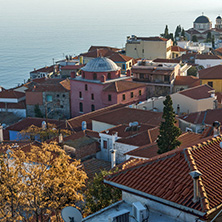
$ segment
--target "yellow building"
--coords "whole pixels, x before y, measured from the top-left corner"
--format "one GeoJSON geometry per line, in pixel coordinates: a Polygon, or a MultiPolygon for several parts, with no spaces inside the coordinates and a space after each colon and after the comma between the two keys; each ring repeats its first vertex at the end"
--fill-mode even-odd
{"type": "Polygon", "coordinates": [[[215,89],[215,92],[222,92],[222,65],[219,65],[215,66],[201,70],[198,72],[200,80],[201,80],[201,84],[207,84],[215,89]]]}
{"type": "Polygon", "coordinates": [[[139,37],[132,35],[134,36],[128,37],[127,36],[126,51],[126,56],[133,57],[133,58],[152,59],[160,58],[167,59],[171,58],[171,46],[173,46],[173,41],[170,39],[168,40],[164,38],[160,37],[139,37]]]}

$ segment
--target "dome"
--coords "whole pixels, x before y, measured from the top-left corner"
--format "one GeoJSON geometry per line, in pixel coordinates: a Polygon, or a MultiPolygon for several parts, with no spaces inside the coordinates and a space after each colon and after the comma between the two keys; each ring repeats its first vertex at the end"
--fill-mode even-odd
{"type": "Polygon", "coordinates": [[[215,19],[221,19],[221,16],[219,16],[215,19]]]}
{"type": "Polygon", "coordinates": [[[118,71],[120,68],[111,60],[107,58],[103,57],[100,57],[93,59],[88,62],[82,69],[83,71],[92,72],[105,72],[118,71]]]}
{"type": "Polygon", "coordinates": [[[195,21],[193,22],[196,23],[210,23],[210,21],[208,17],[202,15],[202,16],[197,17],[195,21]]]}

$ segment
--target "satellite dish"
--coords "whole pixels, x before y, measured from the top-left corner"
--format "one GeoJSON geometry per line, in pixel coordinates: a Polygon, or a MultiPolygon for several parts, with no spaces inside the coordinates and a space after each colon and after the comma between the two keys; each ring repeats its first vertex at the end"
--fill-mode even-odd
{"type": "Polygon", "coordinates": [[[81,222],[82,220],[82,216],[79,210],[71,206],[70,206],[63,208],[61,212],[62,219],[66,222],[81,222]]]}

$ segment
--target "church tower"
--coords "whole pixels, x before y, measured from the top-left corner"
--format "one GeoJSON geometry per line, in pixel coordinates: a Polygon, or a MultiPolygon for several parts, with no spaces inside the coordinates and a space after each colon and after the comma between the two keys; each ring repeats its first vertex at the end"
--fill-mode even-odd
{"type": "Polygon", "coordinates": [[[222,27],[222,21],[221,16],[219,16],[216,18],[216,22],[215,27],[217,29],[221,29],[222,27]]]}

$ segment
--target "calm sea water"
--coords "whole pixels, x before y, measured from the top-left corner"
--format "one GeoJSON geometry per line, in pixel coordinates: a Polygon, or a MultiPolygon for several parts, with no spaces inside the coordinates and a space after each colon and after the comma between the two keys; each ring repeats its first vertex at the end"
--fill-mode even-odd
{"type": "Polygon", "coordinates": [[[222,14],[222,4],[221,0],[198,0],[194,1],[188,0],[184,1],[172,0],[168,1],[164,0],[147,0],[143,1],[125,0],[65,0],[61,1],[55,0],[0,0],[0,85],[6,88],[14,87],[23,82],[29,78],[29,72],[36,68],[40,68],[46,65],[51,65],[53,57],[56,60],[62,59],[64,55],[77,55],[82,52],[86,52],[91,45],[104,45],[116,47],[124,47],[126,40],[126,36],[133,34],[139,36],[156,36],[163,32],[165,25],[168,25],[171,32],[174,32],[177,25],[181,25],[186,29],[190,27],[197,16],[203,13],[210,18],[214,26],[216,17],[222,14]]]}

